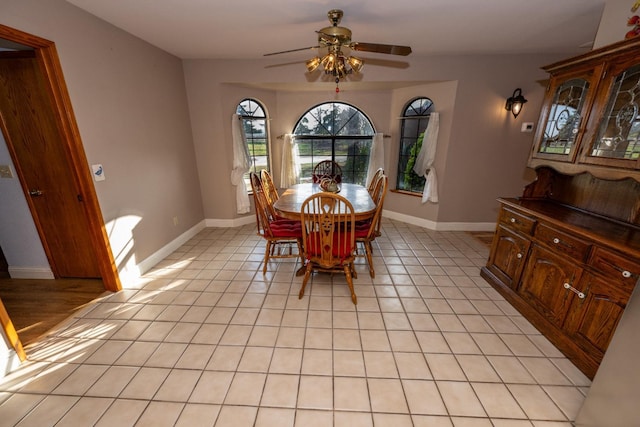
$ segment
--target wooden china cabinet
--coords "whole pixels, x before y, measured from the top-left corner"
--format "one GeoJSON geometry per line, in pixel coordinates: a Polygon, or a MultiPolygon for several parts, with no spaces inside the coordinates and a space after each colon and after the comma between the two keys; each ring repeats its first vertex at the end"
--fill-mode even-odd
{"type": "Polygon", "coordinates": [[[527,318],[590,378],[594,376],[640,274],[640,37],[620,42],[544,67],[550,77],[528,165],[536,171],[536,180],[525,187],[521,196],[501,199],[496,231],[487,265],[481,269],[481,275],[527,318]]]}

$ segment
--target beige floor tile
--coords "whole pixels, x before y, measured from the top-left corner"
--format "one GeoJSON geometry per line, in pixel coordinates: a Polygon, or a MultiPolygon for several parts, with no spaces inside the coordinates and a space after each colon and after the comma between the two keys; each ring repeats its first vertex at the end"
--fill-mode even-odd
{"type": "Polygon", "coordinates": [[[148,404],[148,401],[138,400],[118,399],[109,407],[95,425],[98,427],[109,427],[116,426],[135,425],[135,423],[146,408],[148,404]]]}
{"type": "Polygon", "coordinates": [[[306,328],[305,344],[305,348],[326,349],[333,349],[333,329],[311,328],[306,328]]]}
{"type": "Polygon", "coordinates": [[[52,395],[44,397],[33,410],[26,414],[26,416],[16,425],[25,426],[36,426],[51,425],[63,417],[68,410],[73,407],[80,398],[76,396],[65,396],[52,395]]]}
{"type": "Polygon", "coordinates": [[[175,368],[194,369],[203,370],[206,366],[211,358],[215,349],[215,345],[208,345],[190,344],[185,350],[176,363],[175,368]]]}
{"type": "Polygon", "coordinates": [[[413,425],[415,427],[453,427],[452,420],[447,416],[434,416],[416,415],[412,415],[413,425]]]}
{"type": "Polygon", "coordinates": [[[401,379],[432,379],[432,376],[423,353],[410,353],[394,352],[394,356],[399,374],[401,379]]]}
{"type": "Polygon", "coordinates": [[[174,369],[169,374],[155,396],[156,399],[163,401],[185,402],[189,400],[189,398],[200,378],[201,371],[195,370],[182,370],[174,369]]]}
{"type": "Polygon", "coordinates": [[[295,418],[295,409],[275,408],[262,407],[258,409],[256,421],[254,427],[272,427],[276,426],[281,427],[293,427],[295,418]]]}
{"type": "Polygon", "coordinates": [[[499,336],[495,334],[491,334],[473,333],[472,336],[478,346],[481,350],[483,354],[488,355],[512,355],[512,353],[499,336]]]}
{"type": "Polygon", "coordinates": [[[371,413],[367,412],[353,412],[335,411],[334,414],[334,427],[374,427],[373,420],[371,413]]]}
{"type": "Polygon", "coordinates": [[[207,366],[206,370],[234,371],[237,369],[245,347],[237,346],[226,346],[220,345],[215,350],[207,366]]]}
{"type": "Polygon", "coordinates": [[[268,374],[266,380],[261,402],[261,406],[278,407],[295,408],[298,394],[299,379],[299,375],[268,374]]]}
{"type": "Polygon", "coordinates": [[[555,403],[562,411],[569,420],[575,420],[576,417],[585,400],[585,396],[575,387],[569,386],[543,386],[543,388],[555,403]]]}
{"type": "Polygon", "coordinates": [[[253,427],[257,414],[258,407],[240,406],[230,406],[226,405],[221,407],[219,415],[215,424],[216,427],[253,427]]]}
{"type": "Polygon", "coordinates": [[[131,399],[144,399],[151,400],[154,396],[169,374],[172,370],[165,368],[148,368],[144,367],[140,369],[126,386],[119,397],[131,399]]]}
{"type": "Polygon", "coordinates": [[[136,423],[136,426],[147,427],[171,427],[175,426],[177,420],[185,405],[181,403],[154,401],[152,401],[142,414],[140,418],[136,423]]]}
{"type": "Polygon", "coordinates": [[[298,396],[297,408],[314,409],[333,409],[333,379],[330,377],[301,375],[298,396]]]}
{"type": "Polygon", "coordinates": [[[324,410],[312,410],[300,409],[296,411],[295,427],[333,427],[333,412],[324,410]]]}
{"type": "Polygon", "coordinates": [[[475,342],[469,333],[465,332],[443,332],[443,335],[449,346],[452,352],[456,354],[482,354],[480,349],[475,342]]]}
{"type": "Polygon", "coordinates": [[[222,404],[224,400],[234,375],[233,372],[204,371],[200,377],[190,396],[189,401],[191,403],[205,403],[222,404]]]}
{"type": "Polygon", "coordinates": [[[489,417],[498,418],[526,419],[527,417],[504,384],[492,383],[473,383],[471,384],[489,417]]]}
{"type": "Polygon", "coordinates": [[[535,383],[534,379],[516,356],[487,356],[487,358],[501,378],[503,382],[508,383],[531,384],[535,383]]]}
{"type": "Polygon", "coordinates": [[[395,360],[392,352],[363,352],[367,377],[388,378],[400,378],[395,364],[395,360]]]}
{"type": "Polygon", "coordinates": [[[422,380],[403,380],[402,383],[410,411],[412,414],[435,415],[447,415],[447,410],[434,381],[422,380]]]}
{"type": "Polygon", "coordinates": [[[158,367],[164,367],[169,368],[174,367],[177,362],[184,352],[187,347],[187,343],[174,343],[162,342],[157,348],[155,352],[149,357],[145,363],[145,366],[158,367]]]}
{"type": "Polygon", "coordinates": [[[543,357],[520,357],[520,361],[540,385],[572,385],[571,381],[548,359],[543,357]]]}
{"type": "Polygon", "coordinates": [[[468,382],[458,381],[437,381],[437,386],[450,416],[485,417],[487,415],[473,389],[468,382]]]}
{"type": "Polygon", "coordinates": [[[257,406],[259,405],[267,375],[263,373],[249,373],[237,372],[232,381],[226,397],[224,401],[225,405],[250,405],[257,406]]]}
{"type": "Polygon", "coordinates": [[[333,375],[333,352],[330,350],[308,349],[304,351],[303,357],[301,373],[307,375],[333,375]]]}
{"type": "Polygon", "coordinates": [[[246,347],[239,364],[237,370],[241,372],[267,372],[272,359],[273,349],[269,347],[246,347]]]}
{"type": "Polygon", "coordinates": [[[247,344],[249,346],[260,346],[271,347],[275,346],[278,337],[279,331],[279,327],[267,326],[255,326],[252,331],[247,344]]]}
{"type": "Polygon", "coordinates": [[[333,353],[333,372],[334,376],[344,376],[365,377],[365,372],[364,357],[362,351],[340,350],[335,350],[333,353]]]}
{"type": "Polygon", "coordinates": [[[434,379],[439,380],[463,381],[467,380],[455,357],[453,354],[438,354],[426,353],[425,358],[434,379]]]}
{"type": "Polygon", "coordinates": [[[517,401],[520,406],[525,412],[529,419],[540,420],[563,421],[568,421],[565,416],[540,386],[534,385],[506,384],[509,390],[517,401]]]}
{"type": "Polygon", "coordinates": [[[216,419],[217,419],[220,409],[220,405],[213,405],[193,404],[187,403],[176,422],[175,427],[191,427],[199,424],[214,425],[216,419]]]}
{"type": "Polygon", "coordinates": [[[280,373],[299,374],[301,369],[303,352],[303,349],[279,348],[275,348],[273,354],[269,371],[271,373],[280,373]]]}
{"type": "Polygon", "coordinates": [[[305,328],[295,327],[281,327],[276,343],[277,347],[303,348],[306,330],[305,328]]]}
{"type": "Polygon", "coordinates": [[[420,346],[413,331],[388,331],[388,336],[391,347],[394,352],[421,352],[420,346]]]}
{"type": "Polygon", "coordinates": [[[333,348],[337,350],[361,350],[361,345],[359,331],[354,329],[333,329],[333,348]]]}
{"type": "MultiPolygon", "coordinates": [[[[98,420],[113,402],[113,399],[107,398],[82,397],[69,409],[56,425],[62,427],[71,427],[95,425],[98,420]]],[[[8,425],[13,425],[11,419],[8,420],[3,417],[3,421],[7,422],[8,425]]],[[[46,425],[47,421],[46,420],[40,425],[46,425]]]]}
{"type": "Polygon", "coordinates": [[[499,382],[502,381],[484,355],[456,355],[457,360],[468,380],[472,382],[499,382]]]}
{"type": "Polygon", "coordinates": [[[417,331],[415,333],[421,348],[424,353],[451,353],[451,350],[442,333],[438,331],[426,332],[417,331]]]}
{"type": "Polygon", "coordinates": [[[367,380],[364,378],[340,377],[334,377],[334,406],[335,410],[357,411],[370,411],[369,392],[368,394],[367,380]]]}
{"type": "Polygon", "coordinates": [[[377,427],[413,427],[412,418],[408,415],[402,414],[373,413],[374,425],[377,427]]]}
{"type": "Polygon", "coordinates": [[[388,336],[386,331],[382,330],[360,330],[360,336],[362,349],[366,351],[390,351],[391,349],[388,336]]]}
{"type": "Polygon", "coordinates": [[[395,413],[408,414],[408,408],[401,382],[397,379],[368,378],[369,391],[370,397],[371,408],[373,412],[395,413]]]}

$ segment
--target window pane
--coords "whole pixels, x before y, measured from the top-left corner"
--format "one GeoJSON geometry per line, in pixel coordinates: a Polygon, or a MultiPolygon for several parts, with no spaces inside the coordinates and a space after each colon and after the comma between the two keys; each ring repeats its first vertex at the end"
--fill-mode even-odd
{"type": "Polygon", "coordinates": [[[417,175],[413,172],[413,168],[421,147],[424,134],[428,124],[429,118],[429,114],[433,105],[432,101],[428,98],[420,98],[414,100],[408,104],[403,113],[404,119],[402,120],[401,137],[399,147],[399,156],[396,188],[400,190],[419,193],[422,193],[426,179],[417,175]]]}
{"type": "Polygon", "coordinates": [[[241,116],[242,123],[251,164],[249,172],[243,176],[248,189],[251,189],[249,177],[250,172],[259,172],[264,169],[269,170],[269,146],[267,132],[267,122],[264,108],[256,101],[250,99],[245,99],[239,103],[236,113],[241,116]]]}
{"type": "Polygon", "coordinates": [[[301,164],[301,182],[310,182],[314,166],[322,160],[332,160],[338,163],[342,169],[342,182],[365,184],[372,138],[375,132],[369,119],[361,111],[354,107],[343,103],[333,102],[319,105],[312,108],[303,115],[294,128],[301,164]]]}

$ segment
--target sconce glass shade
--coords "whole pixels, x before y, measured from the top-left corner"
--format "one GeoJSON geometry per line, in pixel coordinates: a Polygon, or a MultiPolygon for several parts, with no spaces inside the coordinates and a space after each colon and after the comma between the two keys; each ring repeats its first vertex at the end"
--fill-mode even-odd
{"type": "Polygon", "coordinates": [[[306,60],[306,65],[308,72],[312,72],[316,70],[321,63],[321,61],[320,57],[315,57],[311,59],[307,61],[306,60]]]}
{"type": "Polygon", "coordinates": [[[519,115],[522,110],[523,106],[527,101],[522,94],[520,88],[518,88],[513,92],[512,96],[507,99],[505,107],[506,111],[511,111],[515,119],[519,115]]]}

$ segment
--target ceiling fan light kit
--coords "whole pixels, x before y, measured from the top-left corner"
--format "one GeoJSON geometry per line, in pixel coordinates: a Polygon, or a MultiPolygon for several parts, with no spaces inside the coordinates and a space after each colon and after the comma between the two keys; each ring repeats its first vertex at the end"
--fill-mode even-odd
{"type": "MultiPolygon", "coordinates": [[[[360,72],[364,65],[364,61],[359,57],[344,55],[342,48],[358,51],[399,55],[405,56],[411,54],[411,48],[407,46],[402,46],[356,42],[351,41],[352,32],[347,28],[338,26],[343,15],[343,10],[333,9],[326,13],[332,25],[317,31],[318,37],[318,45],[310,48],[326,48],[327,52],[323,57],[316,56],[306,61],[305,65],[309,73],[315,72],[322,65],[325,74],[335,77],[336,92],[340,92],[337,84],[349,74],[360,72]]],[[[289,50],[265,54],[267,56],[309,49],[309,47],[289,50]]]]}

